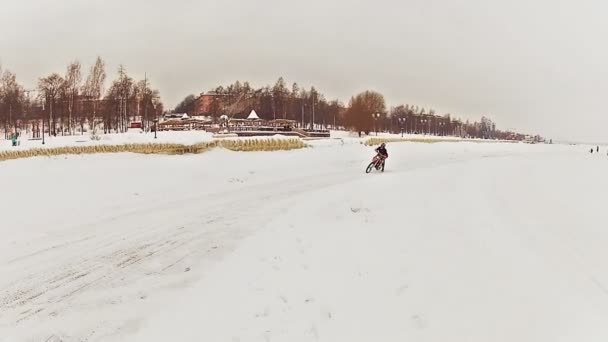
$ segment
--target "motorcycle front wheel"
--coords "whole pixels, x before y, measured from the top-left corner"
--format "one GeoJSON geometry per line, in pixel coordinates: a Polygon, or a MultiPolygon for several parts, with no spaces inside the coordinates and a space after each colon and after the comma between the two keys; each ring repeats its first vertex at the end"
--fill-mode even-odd
{"type": "Polygon", "coordinates": [[[374,167],[375,165],[374,161],[373,163],[372,161],[368,166],[366,170],[366,173],[370,173],[374,167]]]}

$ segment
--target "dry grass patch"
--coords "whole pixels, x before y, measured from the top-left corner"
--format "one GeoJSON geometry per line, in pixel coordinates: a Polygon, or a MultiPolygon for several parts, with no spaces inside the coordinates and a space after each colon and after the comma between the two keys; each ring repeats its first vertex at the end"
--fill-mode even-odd
{"type": "Polygon", "coordinates": [[[421,138],[370,138],[363,143],[367,146],[373,146],[378,145],[382,143],[407,142],[422,143],[429,143],[427,144],[446,142],[462,142],[485,143],[494,143],[513,142],[515,141],[493,140],[471,139],[453,139],[431,138],[427,139],[421,138]]]}
{"type": "Polygon", "coordinates": [[[279,151],[299,149],[306,147],[306,144],[300,139],[257,139],[255,140],[224,140],[219,142],[219,146],[220,146],[233,151],[279,151]]]}
{"type": "Polygon", "coordinates": [[[370,138],[363,143],[367,146],[374,146],[383,143],[407,142],[426,143],[435,143],[449,141],[457,141],[455,140],[430,139],[414,138],[370,138]]]}
{"type": "Polygon", "coordinates": [[[165,143],[133,144],[111,145],[77,146],[72,146],[52,148],[40,148],[24,150],[6,151],[0,151],[0,161],[37,157],[47,157],[63,155],[73,155],[107,153],[126,153],[180,155],[187,154],[198,154],[217,147],[222,147],[234,151],[274,151],[299,149],[307,146],[299,139],[261,139],[259,140],[227,140],[197,143],[193,145],[189,145],[165,143]]]}

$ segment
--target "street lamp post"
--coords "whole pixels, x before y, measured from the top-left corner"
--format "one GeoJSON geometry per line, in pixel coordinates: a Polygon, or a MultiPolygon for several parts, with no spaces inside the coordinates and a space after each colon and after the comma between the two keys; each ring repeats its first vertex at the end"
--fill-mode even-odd
{"type": "Polygon", "coordinates": [[[376,137],[378,135],[377,132],[377,121],[380,117],[380,113],[373,113],[372,116],[374,120],[374,127],[376,137]]]}
{"type": "Polygon", "coordinates": [[[404,128],[403,126],[406,121],[406,118],[402,117],[401,117],[399,118],[398,119],[398,120],[400,124],[401,134],[402,139],[404,135],[404,128]]]}
{"type": "Polygon", "coordinates": [[[42,122],[42,143],[44,146],[45,142],[45,134],[44,130],[45,130],[44,114],[43,113],[42,122]]]}

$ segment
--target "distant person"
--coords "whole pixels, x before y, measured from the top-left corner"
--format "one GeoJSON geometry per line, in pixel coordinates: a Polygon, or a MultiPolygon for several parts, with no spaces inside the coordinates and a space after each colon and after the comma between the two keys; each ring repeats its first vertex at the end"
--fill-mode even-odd
{"type": "Polygon", "coordinates": [[[12,137],[12,146],[17,146],[17,137],[15,133],[12,137]]]}
{"type": "Polygon", "coordinates": [[[599,152],[599,146],[597,146],[597,150],[596,150],[598,154],[599,152]]]}

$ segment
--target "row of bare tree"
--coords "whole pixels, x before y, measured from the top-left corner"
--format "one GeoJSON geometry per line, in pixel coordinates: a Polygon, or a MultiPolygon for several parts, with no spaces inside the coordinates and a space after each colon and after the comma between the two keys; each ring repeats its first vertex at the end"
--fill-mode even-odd
{"type": "MultiPolygon", "coordinates": [[[[105,133],[126,131],[134,121],[139,122],[145,130],[151,129],[152,121],[163,113],[163,106],[158,91],[150,88],[147,79],[136,81],[128,75],[124,67],[120,66],[117,76],[105,91],[106,74],[104,61],[98,57],[83,82],[82,67],[78,60],[69,64],[64,75],[56,73],[40,78],[36,89],[26,89],[18,83],[14,73],[0,70],[0,123],[7,137],[17,132],[31,132],[32,137],[38,137],[44,131],[51,135],[82,134],[88,129],[95,130],[102,126],[105,133]]],[[[373,91],[366,91],[352,97],[346,106],[337,100],[328,101],[314,86],[307,90],[294,83],[289,88],[283,78],[279,78],[273,87],[252,88],[248,82],[242,83],[238,81],[225,87],[219,86],[204,95],[212,98],[210,105],[200,107],[197,96],[189,95],[175,108],[176,112],[218,117],[225,114],[234,117],[244,117],[253,109],[264,119],[288,119],[297,121],[302,127],[315,128],[341,127],[365,132],[382,131],[489,138],[504,138],[511,133],[497,130],[495,125],[490,119],[483,117],[480,122],[466,122],[452,118],[450,114],[439,116],[434,111],[410,105],[402,105],[387,110],[383,95],[373,91]]]]}
{"type": "Polygon", "coordinates": [[[39,79],[36,89],[26,89],[17,82],[16,75],[8,70],[4,71],[0,68],[0,123],[7,137],[19,133],[28,132],[35,138],[40,136],[44,132],[50,135],[64,135],[83,134],[88,129],[94,130],[103,127],[104,132],[124,132],[130,127],[130,123],[135,121],[140,122],[144,129],[149,128],[153,120],[162,114],[163,107],[158,90],[151,89],[147,79],[137,81],[130,77],[123,66],[119,68],[117,77],[111,83],[106,92],[105,88],[106,74],[104,62],[99,56],[84,79],[81,62],[75,61],[68,64],[65,74],[53,73],[39,79]]]}
{"type": "Polygon", "coordinates": [[[495,123],[490,119],[484,116],[480,122],[470,122],[452,118],[451,114],[437,115],[434,109],[427,110],[421,107],[412,105],[400,105],[387,111],[383,95],[373,91],[366,91],[351,98],[348,108],[343,112],[344,124],[359,131],[382,131],[394,133],[425,134],[440,136],[452,136],[491,139],[507,139],[516,135],[512,132],[498,130],[495,123]]]}

